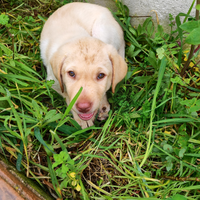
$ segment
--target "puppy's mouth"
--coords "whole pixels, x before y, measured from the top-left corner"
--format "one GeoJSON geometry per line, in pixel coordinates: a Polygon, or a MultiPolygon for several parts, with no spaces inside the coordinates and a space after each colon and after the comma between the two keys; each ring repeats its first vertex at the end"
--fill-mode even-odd
{"type": "Polygon", "coordinates": [[[95,112],[91,113],[84,114],[86,113],[82,114],[78,114],[78,115],[82,120],[87,121],[89,120],[94,116],[95,112]]]}

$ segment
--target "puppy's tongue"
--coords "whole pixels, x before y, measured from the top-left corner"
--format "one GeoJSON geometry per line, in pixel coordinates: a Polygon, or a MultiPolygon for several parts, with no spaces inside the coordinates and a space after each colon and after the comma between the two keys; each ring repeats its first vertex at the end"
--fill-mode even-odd
{"type": "Polygon", "coordinates": [[[89,120],[93,117],[94,113],[93,111],[93,113],[83,114],[78,114],[79,117],[83,120],[88,121],[89,120]]]}

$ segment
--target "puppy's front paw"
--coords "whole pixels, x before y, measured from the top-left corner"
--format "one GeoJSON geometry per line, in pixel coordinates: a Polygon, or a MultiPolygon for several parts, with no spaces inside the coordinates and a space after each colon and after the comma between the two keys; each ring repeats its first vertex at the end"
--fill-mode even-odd
{"type": "Polygon", "coordinates": [[[88,127],[95,125],[94,124],[92,120],[85,121],[83,120],[79,120],[79,122],[78,122],[82,129],[84,129],[88,127]]]}
{"type": "Polygon", "coordinates": [[[101,105],[99,109],[99,113],[97,119],[101,121],[104,120],[109,116],[108,113],[110,110],[110,105],[107,101],[106,99],[106,102],[105,102],[101,105]]]}
{"type": "Polygon", "coordinates": [[[85,129],[86,128],[94,125],[93,120],[94,122],[94,117],[91,117],[93,118],[87,121],[80,119],[80,118],[77,114],[77,113],[72,111],[75,121],[80,125],[82,129],[85,129]]]}

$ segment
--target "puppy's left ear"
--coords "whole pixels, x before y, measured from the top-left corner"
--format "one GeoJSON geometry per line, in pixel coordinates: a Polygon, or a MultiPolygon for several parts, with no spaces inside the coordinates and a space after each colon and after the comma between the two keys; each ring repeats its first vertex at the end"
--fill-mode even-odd
{"type": "Polygon", "coordinates": [[[112,90],[113,94],[115,92],[115,88],[118,83],[126,76],[127,70],[127,65],[123,58],[122,58],[114,47],[110,46],[109,49],[110,49],[109,53],[109,57],[111,61],[112,65],[112,90]]]}
{"type": "Polygon", "coordinates": [[[52,57],[50,61],[51,66],[54,74],[60,85],[60,87],[63,94],[64,91],[64,87],[62,77],[62,67],[66,58],[65,55],[64,57],[62,53],[61,55],[59,51],[57,52],[55,52],[52,57]]]}

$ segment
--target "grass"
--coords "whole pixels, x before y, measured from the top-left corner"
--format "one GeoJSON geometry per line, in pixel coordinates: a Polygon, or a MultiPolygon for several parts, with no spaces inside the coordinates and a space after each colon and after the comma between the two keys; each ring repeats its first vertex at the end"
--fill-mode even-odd
{"type": "Polygon", "coordinates": [[[200,121],[199,117],[200,101],[199,63],[198,50],[200,42],[192,46],[192,54],[190,48],[190,44],[185,44],[185,39],[188,35],[193,34],[192,30],[184,29],[188,21],[195,21],[195,18],[190,16],[191,6],[187,14],[182,13],[174,18],[170,15],[171,34],[165,33],[161,25],[154,24],[150,18],[136,28],[131,26],[128,8],[120,2],[115,2],[119,10],[113,15],[123,28],[126,42],[126,59],[129,69],[125,80],[117,86],[115,94],[108,90],[108,98],[112,108],[107,119],[103,122],[95,121],[95,126],[82,130],[69,113],[73,103],[67,107],[64,100],[55,92],[51,88],[52,82],[45,82],[46,72],[41,60],[39,50],[39,38],[45,19],[66,1],[62,3],[49,1],[2,1],[0,11],[0,116],[0,141],[1,153],[15,165],[17,169],[36,181],[55,198],[66,199],[165,199],[170,200],[187,199],[191,200],[200,198],[200,121]],[[185,19],[182,25],[180,19],[181,15],[185,19]],[[174,20],[178,26],[178,30],[174,26],[174,20]]]}

